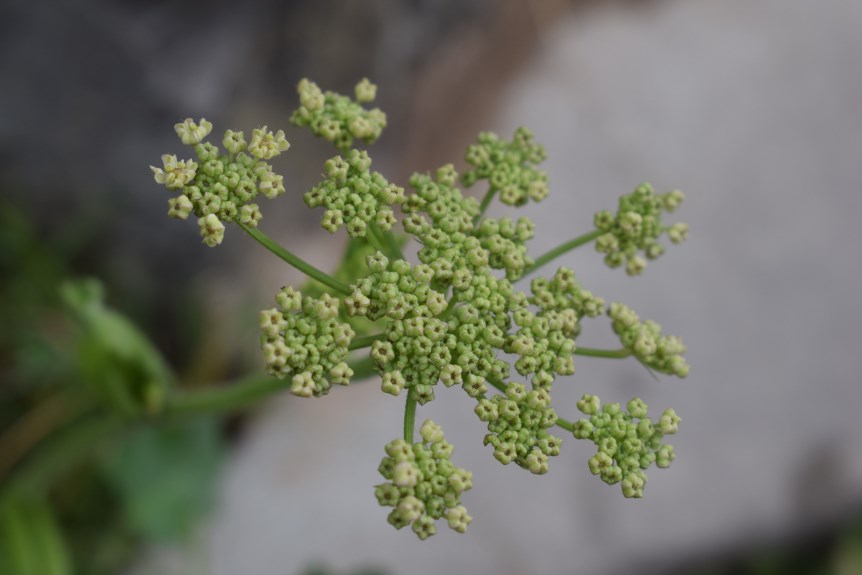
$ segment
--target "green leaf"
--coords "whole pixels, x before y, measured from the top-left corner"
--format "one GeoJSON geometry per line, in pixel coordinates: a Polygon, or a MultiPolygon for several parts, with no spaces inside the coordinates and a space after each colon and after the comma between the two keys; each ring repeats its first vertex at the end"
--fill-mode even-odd
{"type": "Polygon", "coordinates": [[[17,575],[68,575],[72,573],[71,565],[66,545],[51,508],[45,500],[40,498],[16,498],[4,500],[0,506],[0,571],[17,575]]]}
{"type": "Polygon", "coordinates": [[[166,388],[172,377],[166,363],[156,348],[138,328],[122,315],[104,304],[101,285],[95,280],[65,281],[60,289],[62,298],[67,308],[83,327],[84,335],[79,350],[79,366],[92,390],[97,396],[128,414],[136,414],[144,411],[155,413],[159,411],[166,393],[166,388]]]}
{"type": "Polygon", "coordinates": [[[133,432],[102,459],[101,468],[106,479],[120,499],[125,520],[131,529],[146,538],[164,540],[175,540],[189,535],[195,523],[209,507],[213,493],[214,481],[223,453],[221,438],[215,420],[201,418],[181,423],[168,423],[157,428],[147,427],[133,432]]]}

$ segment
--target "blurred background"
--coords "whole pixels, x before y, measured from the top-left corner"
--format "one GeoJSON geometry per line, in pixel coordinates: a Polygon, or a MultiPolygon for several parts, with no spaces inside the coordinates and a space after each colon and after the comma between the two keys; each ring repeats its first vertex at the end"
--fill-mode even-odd
{"type": "MultiPolygon", "coordinates": [[[[34,549],[76,573],[293,575],[302,573],[699,574],[862,573],[862,362],[859,358],[862,280],[858,218],[862,210],[862,3],[855,0],[434,0],[185,2],[3,1],[0,16],[0,490],[13,483],[32,495],[0,512],[0,574],[12,555],[34,549]],[[390,527],[372,495],[383,445],[401,433],[402,401],[379,393],[375,384],[357,385],[314,401],[280,396],[242,414],[114,430],[110,421],[86,421],[88,410],[67,392],[101,370],[101,358],[81,353],[83,336],[58,288],[73,277],[98,277],[109,309],[141,334],[183,387],[204,386],[263,371],[257,348],[257,314],[286,282],[301,286],[303,279],[232,227],[218,250],[202,246],[195,225],[165,218],[167,196],[147,169],[164,153],[183,152],[171,126],[185,117],[209,118],[217,131],[268,126],[285,129],[293,147],[275,162],[289,193],[265,207],[264,231],[323,269],[336,264],[346,237],[326,234],[300,197],[317,180],[331,148],[287,122],[297,103],[295,84],[306,75],[324,88],[348,93],[364,75],[374,80],[390,125],[370,151],[377,169],[403,185],[411,173],[462,160],[479,129],[510,136],[518,125],[527,125],[549,150],[550,197],[521,211],[538,223],[533,255],[590,229],[592,216],[643,181],[688,194],[678,217],[690,224],[692,237],[634,278],[607,268],[588,247],[560,258],[592,290],[610,301],[622,301],[686,340],[692,371],[687,380],[653,379],[635,363],[580,358],[575,376],[554,386],[557,411],[569,415],[583,392],[622,402],[637,394],[655,408],[674,407],[683,419],[672,469],[652,471],[644,500],[627,500],[587,472],[592,447],[570,438],[546,477],[499,465],[482,445],[483,427],[459,393],[442,393],[419,413],[440,422],[456,448],[454,461],[474,471],[474,488],[465,499],[475,521],[463,537],[445,529],[426,543],[390,527]],[[46,452],[69,454],[56,469],[46,452]]],[[[612,332],[596,321],[579,342],[612,347],[612,332]]]]}

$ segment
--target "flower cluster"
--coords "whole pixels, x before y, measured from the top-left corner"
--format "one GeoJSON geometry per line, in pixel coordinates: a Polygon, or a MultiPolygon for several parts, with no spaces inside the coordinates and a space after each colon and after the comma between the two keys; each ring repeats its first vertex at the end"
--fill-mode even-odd
{"type": "MultiPolygon", "coordinates": [[[[503,345],[504,328],[490,324],[473,305],[461,305],[447,316],[448,304],[444,295],[429,285],[435,274],[428,264],[412,265],[404,260],[390,261],[380,252],[366,258],[370,274],[355,284],[353,293],[344,300],[348,316],[364,316],[374,320],[385,317],[389,320],[380,338],[372,344],[370,354],[377,370],[382,375],[382,391],[396,396],[406,388],[421,405],[434,398],[434,387],[440,380],[447,388],[460,383],[473,398],[487,391],[483,378],[491,373],[505,376],[509,366],[497,358],[494,349],[503,345]]],[[[506,301],[494,298],[502,311],[506,301]]]]}
{"type": "MultiPolygon", "coordinates": [[[[592,292],[581,287],[573,271],[568,268],[560,267],[551,279],[540,277],[534,278],[531,283],[531,295],[529,302],[538,307],[543,314],[555,311],[566,314],[567,325],[571,325],[572,321],[579,322],[580,318],[587,317],[594,318],[604,313],[604,299],[595,296],[592,292]]],[[[577,323],[571,329],[566,331],[565,336],[573,338],[578,335],[581,324],[577,323]]]]}
{"type": "Polygon", "coordinates": [[[283,133],[255,130],[248,145],[242,133],[227,131],[223,141],[227,154],[203,140],[212,129],[208,121],[178,123],[177,132],[184,143],[195,146],[198,162],[165,156],[163,168],[153,168],[157,181],[181,194],[171,202],[171,216],[185,218],[194,211],[207,244],[220,243],[225,221],[238,220],[252,237],[319,283],[303,293],[284,287],[276,298],[278,307],[261,312],[262,345],[268,373],[280,378],[290,377],[290,392],[303,397],[326,395],[332,385],[378,373],[383,393],[406,398],[404,439],[389,443],[379,471],[388,482],[375,488],[379,503],[394,508],[388,519],[398,529],[410,524],[421,540],[436,533],[435,520],[445,518],[453,529],[463,533],[471,519],[460,502],[460,495],[471,487],[472,475],[449,462],[452,450],[437,425],[427,420],[421,427],[422,442],[413,443],[415,410],[435,398],[438,381],[447,388],[459,385],[475,403],[474,413],[488,426],[484,442],[502,464],[513,463],[537,475],[548,472],[549,458],[559,454],[562,440],[549,432],[555,425],[599,446],[588,467],[609,484],[621,483],[625,497],[642,497],[648,466],[668,467],[675,452],[661,440],[677,430],[679,418],[669,409],[654,423],[647,418],[646,404],[635,398],[623,409],[616,402],[601,406],[597,397],[585,395],[577,407],[588,417],[573,424],[557,416],[550,394],[557,378],[575,373],[574,356],[633,357],[657,372],[685,377],[689,369],[684,358],[685,347],[677,337],[663,336],[658,323],[640,320],[630,308],[616,302],[606,309],[605,301],[580,285],[572,269],[560,268],[548,277],[533,277],[527,291],[516,287],[517,281],[567,251],[594,239],[611,268],[625,264],[629,275],[639,274],[648,258],[658,257],[664,249],[658,241],[663,234],[676,244],[686,238],[686,224],[661,225],[661,212],[672,212],[683,199],[680,191],[659,195],[646,183],[620,199],[618,214],[598,213],[595,230],[533,259],[527,250],[536,228],[528,218],[483,216],[493,197],[512,207],[543,199],[548,191],[546,174],[537,168],[546,154],[527,129],[519,128],[510,143],[486,132],[467,151],[468,170],[460,176],[450,163],[429,174],[413,174],[406,191],[371,169],[371,158],[353,143],[375,141],[386,123],[385,114],[361,106],[375,98],[377,88],[365,79],[357,85],[355,99],[322,90],[306,79],[299,83],[300,105],[290,120],[333,143],[341,153],[325,162],[323,179],[303,196],[308,207],[324,209],[321,226],[332,234],[345,227],[351,241],[339,268],[329,276],[254,230],[261,213],[251,201],[259,193],[271,198],[285,191],[281,180],[265,162],[288,147],[283,133]],[[578,346],[583,320],[608,313],[622,350],[599,350],[578,346]],[[486,179],[489,186],[482,202],[465,195],[461,188],[486,179]],[[415,240],[417,264],[402,253],[409,235],[415,240]]]}
{"type": "Polygon", "coordinates": [[[175,125],[175,130],[184,144],[193,146],[198,160],[178,160],[175,155],[162,155],[162,168],[150,166],[156,181],[172,191],[179,191],[180,195],[169,200],[169,216],[183,220],[193,213],[197,216],[200,232],[204,242],[211,247],[219,245],[224,237],[225,223],[236,220],[252,228],[256,227],[262,216],[258,205],[251,202],[260,194],[271,200],[284,192],[282,176],[274,173],[272,167],[265,162],[289,148],[283,131],[273,132],[267,130],[266,126],[253,130],[251,142],[247,144],[243,132],[226,131],[222,142],[227,153],[222,153],[218,147],[204,140],[212,131],[212,124],[204,119],[197,124],[190,119],[175,125]]]}
{"type": "Polygon", "coordinates": [[[614,303],[609,307],[608,314],[612,321],[612,329],[618,335],[623,346],[631,351],[640,362],[658,372],[685,378],[689,372],[689,367],[683,355],[686,351],[686,347],[680,338],[673,336],[662,336],[660,324],[649,320],[641,322],[638,316],[631,308],[620,303],[614,303]]]}
{"type": "Polygon", "coordinates": [[[504,270],[508,279],[513,281],[519,279],[523,274],[524,270],[534,263],[533,259],[527,254],[526,242],[534,237],[535,227],[532,221],[526,217],[522,217],[515,221],[510,218],[504,217],[499,219],[491,218],[485,218],[476,226],[474,234],[479,240],[480,244],[488,253],[488,265],[493,269],[504,270]]]}
{"type": "Polygon", "coordinates": [[[547,173],[536,169],[536,165],[544,161],[546,154],[544,147],[534,142],[532,133],[523,126],[516,130],[511,143],[501,139],[495,133],[484,132],[479,135],[477,143],[468,147],[465,159],[472,168],[463,174],[461,180],[464,185],[469,187],[479,180],[487,180],[489,185],[488,194],[493,195],[498,194],[501,202],[511,206],[520,206],[526,204],[529,200],[540,201],[548,195],[547,173]]]}
{"type": "Polygon", "coordinates": [[[528,391],[523,384],[512,382],[505,387],[505,395],[494,395],[491,399],[481,398],[474,411],[481,420],[488,423],[489,434],[485,435],[484,444],[493,446],[495,458],[505,465],[513,462],[535,474],[545,474],[548,470],[548,458],[559,454],[562,440],[545,431],[556,424],[557,416],[550,404],[551,399],[547,389],[539,388],[528,391]]]}
{"type": "Polygon", "coordinates": [[[621,196],[616,216],[607,210],[596,213],[594,220],[595,227],[603,234],[596,239],[595,247],[598,252],[605,254],[604,262],[611,268],[616,268],[625,263],[627,275],[638,276],[646,267],[646,260],[638,254],[644,253],[648,259],[655,259],[664,253],[664,246],[657,240],[665,233],[672,243],[680,243],[686,239],[688,234],[688,226],[684,223],[678,223],[668,227],[663,226],[661,220],[662,211],[672,213],[684,199],[683,193],[677,189],[665,194],[656,194],[652,186],[647,183],[639,185],[631,194],[621,196]]]}
{"type": "Polygon", "coordinates": [[[324,167],[327,178],[313,187],[304,197],[306,203],[311,209],[321,206],[326,208],[321,223],[322,227],[332,234],[340,228],[345,225],[350,236],[354,238],[365,237],[369,226],[375,226],[381,231],[389,231],[396,222],[392,206],[401,204],[404,200],[404,192],[403,188],[390,184],[379,172],[370,172],[371,160],[366,152],[353,149],[349,154],[346,160],[339,155],[326,162],[324,167]]]}
{"type": "Polygon", "coordinates": [[[483,249],[479,240],[471,235],[473,220],[479,213],[479,206],[475,199],[465,197],[456,186],[457,173],[451,163],[437,170],[435,179],[426,174],[413,174],[408,182],[413,191],[406,198],[401,210],[405,215],[402,225],[405,231],[415,237],[422,244],[417,254],[420,261],[434,268],[434,280],[441,285],[452,285],[453,279],[460,283],[454,276],[454,270],[461,269],[470,274],[473,269],[486,267],[488,263],[487,251],[483,249]]]}
{"type": "Polygon", "coordinates": [[[330,91],[324,92],[313,82],[303,79],[297,87],[301,105],[292,115],[290,120],[295,126],[307,127],[317,136],[325,139],[345,153],[354,146],[354,140],[358,139],[370,144],[377,140],[386,126],[386,116],[378,107],[367,111],[361,104],[373,101],[376,96],[376,86],[364,78],[355,88],[356,100],[352,100],[348,97],[330,91]]]}
{"type": "Polygon", "coordinates": [[[458,175],[453,166],[449,164],[438,169],[434,178],[427,174],[413,174],[409,183],[414,192],[407,196],[402,208],[406,216],[403,221],[404,230],[415,237],[422,245],[418,253],[419,260],[440,269],[436,279],[448,284],[452,278],[451,269],[458,268],[483,273],[490,269],[504,270],[508,279],[513,281],[521,277],[525,269],[533,263],[526,250],[526,242],[534,237],[535,226],[529,218],[523,217],[514,222],[511,218],[485,218],[476,223],[481,208],[474,198],[464,196],[457,187],[458,175]]]}
{"type": "Polygon", "coordinates": [[[318,299],[303,296],[291,287],[283,287],[276,297],[277,307],[261,312],[262,347],[269,374],[279,378],[291,376],[291,393],[304,397],[327,395],[332,384],[348,385],[353,372],[345,361],[354,333],[349,325],[338,320],[340,300],[325,293],[318,299]]]}
{"type": "Polygon", "coordinates": [[[599,397],[587,394],[577,403],[578,410],[590,417],[575,422],[573,434],[576,438],[591,440],[599,450],[589,461],[589,469],[593,475],[599,475],[609,486],[620,482],[624,496],[628,498],[641,498],[647,479],[645,472],[654,462],[659,468],[667,468],[676,457],[673,446],[662,444],[663,436],[676,434],[681,420],[672,409],[667,409],[655,424],[647,416],[647,406],[640,398],[633,398],[623,411],[619,403],[608,403],[601,407],[599,397]]]}
{"type": "Polygon", "coordinates": [[[420,428],[421,442],[411,444],[401,439],[395,440],[386,445],[387,456],[382,461],[379,468],[381,475],[389,482],[376,486],[375,493],[380,506],[395,507],[388,517],[389,523],[399,529],[412,524],[412,530],[423,541],[436,533],[436,520],[445,518],[450,528],[463,534],[472,519],[460,502],[461,494],[472,488],[472,472],[456,467],[449,461],[454,447],[445,440],[441,427],[430,420],[426,420],[420,428]]]}

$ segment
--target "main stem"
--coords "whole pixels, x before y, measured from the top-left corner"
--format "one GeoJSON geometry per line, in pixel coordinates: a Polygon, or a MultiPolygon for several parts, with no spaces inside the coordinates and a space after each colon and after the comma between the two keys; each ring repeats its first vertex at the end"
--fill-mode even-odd
{"type": "Polygon", "coordinates": [[[486,211],[494,197],[496,190],[490,186],[486,193],[483,197],[480,204],[479,213],[475,216],[473,221],[474,225],[480,220],[486,211]]]}
{"type": "Polygon", "coordinates": [[[375,341],[386,338],[386,333],[379,333],[356,338],[353,339],[349,345],[348,350],[355,350],[365,348],[371,346],[375,341]]]}
{"type": "Polygon", "coordinates": [[[523,277],[535,271],[544,265],[565,253],[592,241],[605,233],[598,229],[577,237],[562,244],[535,259],[533,265],[523,271],[523,277]]]}
{"type": "MultiPolygon", "coordinates": [[[[235,383],[196,391],[179,392],[169,400],[165,412],[169,415],[183,415],[226,412],[248,407],[269,396],[282,390],[290,384],[290,379],[279,379],[268,376],[258,375],[241,379],[235,383]]],[[[354,372],[353,380],[358,381],[374,374],[374,364],[370,357],[367,356],[347,363],[354,372]]]]}
{"type": "Polygon", "coordinates": [[[394,260],[401,259],[405,259],[401,250],[391,232],[385,232],[379,228],[375,222],[369,225],[370,233],[379,245],[379,249],[385,252],[389,258],[394,260]]]}
{"type": "Polygon", "coordinates": [[[350,287],[303,260],[271,239],[257,228],[253,228],[237,220],[235,221],[245,232],[259,243],[284,261],[310,277],[344,295],[349,295],[352,293],[350,287]]]}
{"type": "Polygon", "coordinates": [[[413,441],[415,422],[415,415],[417,406],[417,402],[413,394],[412,390],[408,390],[404,416],[404,439],[407,443],[412,445],[413,441]]]}
{"type": "Polygon", "coordinates": [[[615,350],[609,350],[581,347],[577,347],[574,352],[575,355],[619,359],[630,357],[632,355],[632,351],[626,348],[615,350]]]}
{"type": "Polygon", "coordinates": [[[263,375],[244,378],[233,384],[194,391],[179,392],[170,399],[165,410],[168,415],[183,415],[225,412],[249,406],[274,393],[280,391],[290,383],[289,379],[282,380],[263,375]]]}

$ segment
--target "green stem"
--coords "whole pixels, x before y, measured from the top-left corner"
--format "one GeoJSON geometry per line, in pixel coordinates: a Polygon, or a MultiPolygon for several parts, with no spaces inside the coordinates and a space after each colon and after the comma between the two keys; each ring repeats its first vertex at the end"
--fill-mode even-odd
{"type": "Polygon", "coordinates": [[[378,251],[387,255],[387,257],[391,256],[385,248],[381,239],[375,232],[372,226],[368,226],[368,232],[365,237],[366,240],[371,247],[378,251]]]}
{"type": "Polygon", "coordinates": [[[577,347],[574,352],[575,355],[594,357],[610,358],[619,359],[626,358],[632,355],[632,351],[626,348],[615,350],[594,349],[594,348],[577,347]]]}
{"type": "MultiPolygon", "coordinates": [[[[220,413],[238,410],[254,405],[261,400],[282,390],[291,384],[289,378],[282,379],[261,375],[253,375],[233,383],[201,390],[177,392],[168,402],[164,412],[169,415],[184,415],[210,413],[220,413]]],[[[353,380],[358,381],[374,375],[374,364],[370,357],[366,357],[347,362],[354,372],[353,380]]]]}
{"type": "Polygon", "coordinates": [[[439,317],[439,319],[444,321],[448,319],[454,311],[456,307],[459,302],[456,299],[454,295],[449,301],[447,307],[444,311],[439,317]]]}
{"type": "Polygon", "coordinates": [[[226,412],[247,407],[270,395],[282,390],[290,384],[290,379],[279,379],[268,376],[257,375],[241,379],[237,383],[193,391],[184,391],[176,393],[168,402],[165,411],[168,415],[182,415],[226,412]]]}
{"type": "Polygon", "coordinates": [[[386,333],[379,333],[370,335],[354,338],[347,349],[352,350],[362,349],[370,346],[376,341],[382,339],[386,337],[386,333]]]}
{"type": "Polygon", "coordinates": [[[310,277],[340,293],[349,296],[352,292],[349,286],[332,277],[306,262],[271,239],[258,229],[250,227],[238,220],[234,221],[250,236],[264,247],[289,264],[310,277]]]}
{"type": "Polygon", "coordinates": [[[501,382],[495,379],[488,378],[487,382],[500,391],[504,393],[505,393],[506,389],[506,386],[501,382]]]}
{"type": "Polygon", "coordinates": [[[571,433],[575,432],[574,431],[574,424],[566,419],[558,417],[556,421],[556,425],[561,428],[571,433]]]}
{"type": "Polygon", "coordinates": [[[475,216],[473,221],[474,225],[479,221],[486,211],[490,204],[497,190],[489,186],[489,187],[482,199],[480,204],[479,213],[475,216]]]}
{"type": "Polygon", "coordinates": [[[384,232],[378,227],[376,223],[371,223],[369,226],[369,230],[376,241],[380,249],[392,260],[405,259],[401,250],[397,244],[393,236],[390,232],[384,232]]]}
{"type": "Polygon", "coordinates": [[[601,236],[604,232],[598,229],[583,235],[579,236],[560,245],[535,259],[533,265],[524,270],[522,277],[528,275],[554,259],[601,236]]]}
{"type": "Polygon", "coordinates": [[[417,406],[417,402],[413,394],[412,390],[408,390],[404,416],[404,440],[408,443],[412,445],[413,441],[415,422],[415,415],[417,406]]]}

